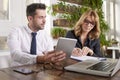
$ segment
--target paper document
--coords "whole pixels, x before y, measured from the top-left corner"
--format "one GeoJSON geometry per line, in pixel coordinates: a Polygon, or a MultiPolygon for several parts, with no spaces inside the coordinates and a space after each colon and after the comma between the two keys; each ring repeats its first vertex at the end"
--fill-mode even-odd
{"type": "Polygon", "coordinates": [[[80,61],[91,60],[97,60],[102,61],[106,60],[106,58],[102,58],[89,56],[76,56],[78,57],[74,56],[71,56],[72,59],[75,59],[80,61]]]}

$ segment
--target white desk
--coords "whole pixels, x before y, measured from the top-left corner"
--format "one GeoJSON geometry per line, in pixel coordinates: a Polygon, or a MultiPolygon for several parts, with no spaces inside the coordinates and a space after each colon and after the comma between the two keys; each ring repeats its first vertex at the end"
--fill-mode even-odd
{"type": "Polygon", "coordinates": [[[115,59],[116,57],[115,50],[120,50],[120,47],[116,46],[110,46],[112,47],[107,47],[108,50],[112,50],[112,58],[115,59]]]}

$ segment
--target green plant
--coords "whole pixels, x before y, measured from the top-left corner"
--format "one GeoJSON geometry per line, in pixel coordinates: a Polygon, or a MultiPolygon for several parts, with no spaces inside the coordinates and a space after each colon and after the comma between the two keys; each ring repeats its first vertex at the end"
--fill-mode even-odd
{"type": "Polygon", "coordinates": [[[65,2],[58,2],[58,4],[54,4],[51,6],[47,7],[48,11],[47,9],[47,13],[51,14],[52,16],[56,16],[57,14],[57,12],[62,13],[64,13],[65,12],[67,8],[65,2]],[[51,10],[52,8],[52,12],[51,10]]]}
{"type": "Polygon", "coordinates": [[[54,39],[56,39],[60,37],[64,37],[66,34],[67,30],[59,27],[53,27],[51,30],[51,34],[54,39]]]}

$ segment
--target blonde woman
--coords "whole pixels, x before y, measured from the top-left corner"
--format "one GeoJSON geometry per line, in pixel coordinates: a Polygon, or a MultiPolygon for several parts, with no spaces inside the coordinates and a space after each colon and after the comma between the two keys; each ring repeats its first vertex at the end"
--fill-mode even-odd
{"type": "Polygon", "coordinates": [[[76,47],[74,49],[72,55],[77,56],[82,56],[86,55],[100,57],[103,55],[100,53],[100,39],[99,41],[100,30],[99,17],[96,11],[89,9],[91,10],[89,10],[84,13],[83,14],[78,21],[74,27],[74,30],[71,30],[67,32],[66,37],[68,38],[72,38],[77,39],[76,47]]]}

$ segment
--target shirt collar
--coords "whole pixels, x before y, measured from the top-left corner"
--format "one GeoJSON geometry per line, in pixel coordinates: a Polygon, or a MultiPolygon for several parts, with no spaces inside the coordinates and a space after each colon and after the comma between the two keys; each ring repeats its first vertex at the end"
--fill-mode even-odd
{"type": "Polygon", "coordinates": [[[30,26],[26,25],[25,28],[28,33],[32,33],[33,31],[28,27],[30,26]]]}
{"type": "MultiPolygon", "coordinates": [[[[25,28],[27,32],[31,34],[33,31],[28,27],[30,26],[26,25],[25,28]]],[[[45,30],[40,30],[36,32],[37,34],[44,31],[45,30]]]]}

